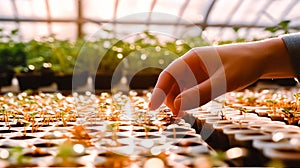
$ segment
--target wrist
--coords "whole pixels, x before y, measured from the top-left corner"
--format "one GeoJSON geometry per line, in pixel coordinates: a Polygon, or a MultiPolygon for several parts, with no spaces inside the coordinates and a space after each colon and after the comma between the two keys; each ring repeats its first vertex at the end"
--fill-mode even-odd
{"type": "Polygon", "coordinates": [[[291,78],[295,77],[294,71],[292,70],[291,61],[284,43],[281,38],[273,38],[267,40],[261,41],[260,49],[262,54],[263,59],[263,63],[265,66],[263,73],[261,77],[262,78],[291,78]]]}

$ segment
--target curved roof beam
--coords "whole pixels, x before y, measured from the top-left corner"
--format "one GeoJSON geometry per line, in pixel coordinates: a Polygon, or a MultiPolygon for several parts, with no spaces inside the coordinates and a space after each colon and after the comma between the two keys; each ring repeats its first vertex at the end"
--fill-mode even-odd
{"type": "Polygon", "coordinates": [[[115,0],[114,8],[113,15],[113,20],[115,20],[117,16],[117,12],[119,3],[119,0],[115,0]]]}
{"type": "MultiPolygon", "coordinates": [[[[112,17],[113,21],[113,26],[115,30],[116,28],[116,22],[117,12],[119,4],[119,0],[115,0],[114,8],[113,15],[113,19],[112,17]]],[[[114,32],[114,37],[116,35],[116,31],[112,31],[114,32]]]]}
{"type": "Polygon", "coordinates": [[[300,1],[296,0],[294,0],[290,2],[282,13],[281,12],[280,20],[283,20],[293,9],[298,3],[300,1]]]}
{"type": "Polygon", "coordinates": [[[19,20],[19,14],[16,2],[15,0],[11,0],[11,5],[12,3],[13,10],[15,21],[17,25],[18,30],[20,28],[20,24],[18,20],[19,20]]]}
{"type": "Polygon", "coordinates": [[[148,30],[151,20],[151,18],[152,12],[157,2],[157,0],[153,0],[150,7],[149,13],[147,17],[147,22],[146,20],[147,23],[146,24],[147,28],[146,29],[148,30]]]}
{"type": "MultiPolygon", "coordinates": [[[[47,20],[50,20],[51,18],[51,13],[50,9],[49,0],[45,0],[46,9],[47,13],[47,20]]],[[[47,24],[48,28],[48,31],[51,35],[53,33],[52,30],[51,22],[48,21],[47,23],[48,25],[47,24]]]]}
{"type": "Polygon", "coordinates": [[[229,23],[232,19],[233,17],[237,12],[239,8],[242,4],[244,1],[245,0],[241,0],[237,3],[236,3],[234,7],[230,12],[228,16],[229,16],[225,22],[225,23],[229,23]]]}
{"type": "Polygon", "coordinates": [[[174,25],[175,28],[174,29],[173,35],[174,33],[175,35],[178,30],[178,25],[180,22],[185,11],[187,7],[190,2],[190,0],[186,0],[182,6],[181,7],[178,13],[178,18],[174,25]]]}
{"type": "Polygon", "coordinates": [[[270,1],[265,1],[265,3],[261,8],[261,9],[257,14],[257,15],[256,19],[251,23],[254,24],[258,23],[261,18],[261,14],[262,15],[266,13],[265,11],[268,9],[271,4],[272,4],[273,0],[268,0],[270,1]]]}
{"type": "MultiPolygon", "coordinates": [[[[228,16],[230,17],[227,17],[227,21],[226,19],[225,24],[229,24],[233,17],[237,12],[239,8],[242,4],[244,1],[245,0],[240,0],[239,2],[235,4],[234,8],[230,11],[229,15],[228,16]]],[[[218,32],[219,36],[221,36],[223,32],[222,30],[223,28],[222,26],[219,30],[219,34],[218,32]]]]}
{"type": "MultiPolygon", "coordinates": [[[[255,25],[259,22],[259,21],[261,18],[261,16],[265,14],[271,21],[273,19],[271,18],[270,17],[268,13],[266,13],[266,11],[272,3],[274,1],[272,0],[268,0],[270,1],[265,1],[265,3],[261,8],[259,12],[258,11],[257,16],[255,20],[250,24],[255,25]]],[[[246,37],[248,36],[250,31],[249,28],[248,28],[245,34],[245,38],[246,37]]]]}
{"type": "Polygon", "coordinates": [[[202,29],[205,30],[207,26],[207,22],[211,11],[213,7],[217,1],[218,0],[212,0],[210,6],[209,4],[208,10],[207,10],[205,15],[204,16],[202,29]]]}
{"type": "Polygon", "coordinates": [[[78,19],[77,26],[77,38],[79,38],[83,36],[83,29],[82,31],[83,27],[83,4],[82,0],[77,0],[77,21],[78,19]]]}

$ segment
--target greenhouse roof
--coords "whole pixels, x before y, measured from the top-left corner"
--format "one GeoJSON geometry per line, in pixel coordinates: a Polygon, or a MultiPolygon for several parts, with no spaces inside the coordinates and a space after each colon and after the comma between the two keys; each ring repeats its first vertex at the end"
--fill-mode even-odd
{"type": "Polygon", "coordinates": [[[2,0],[0,3],[0,28],[11,30],[12,29],[19,29],[22,39],[29,39],[54,34],[59,38],[74,39],[84,34],[90,36],[100,29],[109,29],[118,34],[124,34],[133,33],[144,30],[162,31],[164,33],[168,33],[174,36],[182,37],[189,32],[196,34],[200,32],[190,31],[195,28],[199,29],[202,34],[210,40],[230,40],[238,38],[250,39],[267,37],[273,35],[270,31],[265,31],[266,27],[276,26],[283,21],[289,21],[287,25],[282,25],[276,33],[280,34],[283,33],[284,26],[288,26],[290,32],[297,31],[300,27],[300,1],[296,0],[2,0]]]}

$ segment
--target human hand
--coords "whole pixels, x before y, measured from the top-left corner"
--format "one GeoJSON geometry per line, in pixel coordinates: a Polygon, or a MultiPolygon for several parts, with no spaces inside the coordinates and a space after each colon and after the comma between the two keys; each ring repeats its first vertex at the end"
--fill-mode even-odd
{"type": "Polygon", "coordinates": [[[287,77],[293,76],[293,72],[291,68],[286,49],[280,39],[273,39],[265,41],[250,43],[212,47],[204,47],[194,48],[181,57],[177,59],[166,68],[160,75],[157,83],[154,89],[149,106],[152,110],[157,109],[163,102],[173,111],[174,115],[180,115],[180,112],[186,110],[198,107],[227,92],[244,88],[260,78],[287,77]]]}

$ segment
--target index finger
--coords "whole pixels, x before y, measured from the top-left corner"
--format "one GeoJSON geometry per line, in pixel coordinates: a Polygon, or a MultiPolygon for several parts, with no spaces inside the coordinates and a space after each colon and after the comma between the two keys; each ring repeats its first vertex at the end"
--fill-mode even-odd
{"type": "Polygon", "coordinates": [[[175,83],[182,89],[184,85],[184,82],[180,82],[186,77],[186,69],[189,69],[188,66],[182,58],[178,58],[173,62],[161,73],[159,77],[156,85],[153,91],[149,106],[150,110],[154,110],[158,108],[164,101],[166,97],[169,93],[172,87],[175,83]]]}
{"type": "Polygon", "coordinates": [[[163,103],[165,99],[167,94],[168,94],[171,89],[173,84],[174,84],[175,80],[174,78],[168,71],[164,70],[159,76],[158,80],[154,89],[151,97],[149,106],[150,110],[154,110],[158,108],[163,103]]]}

